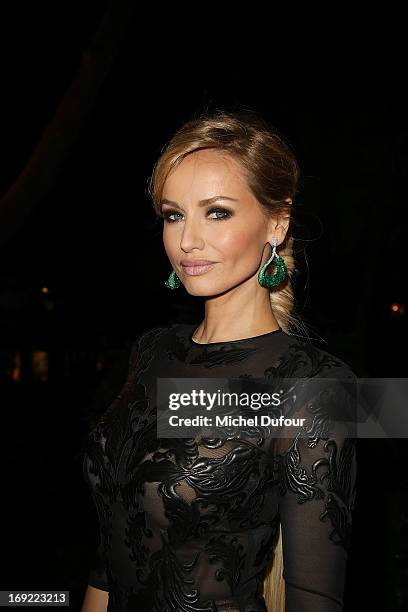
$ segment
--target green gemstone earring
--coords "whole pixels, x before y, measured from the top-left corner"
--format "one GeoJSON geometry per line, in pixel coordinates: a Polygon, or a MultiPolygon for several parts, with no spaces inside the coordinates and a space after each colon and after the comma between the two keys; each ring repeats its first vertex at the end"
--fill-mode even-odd
{"type": "Polygon", "coordinates": [[[284,280],[286,276],[287,269],[284,261],[281,257],[276,254],[276,239],[272,239],[272,244],[273,250],[271,256],[265,264],[260,271],[258,275],[258,280],[260,285],[267,288],[273,288],[280,284],[284,280]],[[274,258],[277,269],[276,273],[272,275],[267,275],[266,272],[267,268],[274,258]]]}
{"type": "Polygon", "coordinates": [[[172,270],[168,278],[165,282],[165,286],[169,289],[173,290],[178,288],[179,287],[181,282],[179,278],[174,270],[172,270]]]}

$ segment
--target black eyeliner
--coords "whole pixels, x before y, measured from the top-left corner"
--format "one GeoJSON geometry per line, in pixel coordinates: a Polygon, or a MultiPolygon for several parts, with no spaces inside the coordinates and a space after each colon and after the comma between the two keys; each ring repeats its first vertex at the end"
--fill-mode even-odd
{"type": "MultiPolygon", "coordinates": [[[[211,207],[206,213],[209,214],[215,212],[227,213],[227,215],[223,217],[219,217],[212,220],[225,220],[230,218],[234,213],[229,209],[222,207],[211,207]]],[[[160,213],[160,217],[162,217],[166,222],[171,223],[175,223],[176,221],[168,219],[175,214],[183,214],[177,210],[169,210],[160,213]]]]}

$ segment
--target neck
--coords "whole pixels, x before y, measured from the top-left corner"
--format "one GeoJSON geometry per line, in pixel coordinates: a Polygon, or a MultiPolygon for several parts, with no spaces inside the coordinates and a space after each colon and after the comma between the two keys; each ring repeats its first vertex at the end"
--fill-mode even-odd
{"type": "Polygon", "coordinates": [[[205,317],[194,333],[193,339],[199,343],[219,342],[256,336],[278,329],[279,325],[272,311],[268,289],[261,287],[256,279],[256,285],[253,281],[235,287],[227,292],[205,299],[205,317]]]}

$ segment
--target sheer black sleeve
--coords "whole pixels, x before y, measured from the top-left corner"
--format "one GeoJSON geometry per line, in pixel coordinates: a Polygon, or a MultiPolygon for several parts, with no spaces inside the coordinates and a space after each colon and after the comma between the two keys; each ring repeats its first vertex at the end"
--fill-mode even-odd
{"type": "Polygon", "coordinates": [[[108,581],[107,576],[106,569],[106,565],[103,554],[101,542],[95,552],[90,568],[88,576],[87,584],[94,587],[105,591],[109,591],[108,581]]]}
{"type": "MultiPolygon", "coordinates": [[[[100,540],[92,560],[88,576],[88,585],[105,591],[109,591],[109,583],[107,573],[105,555],[104,526],[106,518],[105,513],[105,504],[102,496],[98,492],[99,487],[97,485],[93,490],[93,499],[98,513],[99,523],[100,540]]],[[[142,341],[144,341],[147,332],[145,332],[131,345],[127,377],[121,389],[109,406],[100,420],[99,425],[103,425],[104,419],[108,413],[116,409],[121,402],[125,401],[135,380],[139,366],[140,348],[142,341]]],[[[94,456],[95,450],[98,446],[88,446],[88,452],[84,458],[84,472],[86,480],[88,472],[85,468],[85,461],[90,463],[89,471],[98,477],[97,471],[92,471],[92,463],[98,458],[94,456]]],[[[90,435],[99,435],[99,426],[90,435]]]]}
{"type": "Polygon", "coordinates": [[[297,396],[295,408],[291,416],[306,418],[306,424],[292,436],[284,437],[278,441],[277,461],[280,474],[279,510],[281,521],[286,604],[285,612],[338,612],[343,609],[343,600],[353,512],[356,493],[356,440],[353,420],[356,392],[356,378],[351,370],[339,368],[328,372],[325,376],[333,378],[324,381],[320,378],[312,384],[307,384],[297,396]]]}

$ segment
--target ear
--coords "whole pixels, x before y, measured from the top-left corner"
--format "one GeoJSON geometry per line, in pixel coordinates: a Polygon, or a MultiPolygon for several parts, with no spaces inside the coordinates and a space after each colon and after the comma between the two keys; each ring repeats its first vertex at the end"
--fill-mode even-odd
{"type": "MultiPolygon", "coordinates": [[[[283,212],[270,218],[268,225],[268,238],[269,242],[272,242],[272,238],[275,238],[277,242],[277,245],[281,244],[284,240],[289,227],[290,219],[290,205],[287,211],[283,211],[283,212]]],[[[291,198],[287,198],[285,201],[289,203],[289,205],[293,203],[291,198]]]]}

